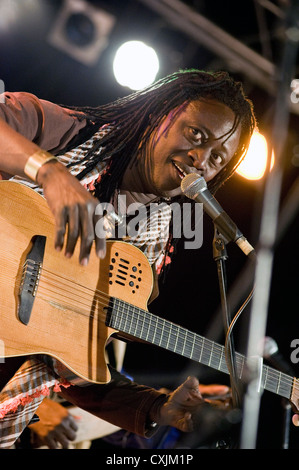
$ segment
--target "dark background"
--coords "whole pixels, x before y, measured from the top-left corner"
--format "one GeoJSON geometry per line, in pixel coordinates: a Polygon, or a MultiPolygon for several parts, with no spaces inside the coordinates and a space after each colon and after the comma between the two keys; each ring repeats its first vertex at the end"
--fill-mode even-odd
{"type": "MultiPolygon", "coordinates": [[[[157,49],[160,60],[160,70],[158,78],[182,68],[192,67],[217,70],[224,69],[243,82],[246,92],[254,103],[260,130],[270,136],[276,96],[271,90],[279,76],[286,29],[285,18],[288,2],[282,0],[268,2],[268,8],[252,0],[236,0],[226,1],[204,0],[167,3],[171,13],[177,4],[189,6],[194,15],[198,13],[279,68],[277,74],[266,76],[260,83],[236,60],[227,60],[220,48],[217,53],[203,41],[198,41],[182,23],[183,13],[171,22],[167,15],[158,13],[152,4],[136,0],[89,1],[89,5],[106,10],[116,16],[116,23],[109,37],[109,42],[95,64],[88,66],[67,53],[49,44],[48,37],[63,6],[63,0],[30,0],[12,1],[0,0],[0,77],[9,91],[27,91],[57,103],[77,105],[97,105],[127,94],[129,90],[118,85],[113,77],[112,60],[117,47],[127,39],[142,39],[157,49]],[[14,15],[7,16],[7,3],[18,6],[14,15]]],[[[204,217],[204,245],[197,251],[180,249],[170,268],[167,280],[161,287],[160,297],[149,308],[153,312],[223,344],[223,323],[219,303],[219,292],[216,266],[212,252],[213,227],[211,221],[204,217]]],[[[298,143],[298,109],[292,107],[286,143],[283,150],[283,180],[281,196],[281,207],[285,207],[290,221],[280,225],[275,250],[269,304],[267,333],[276,340],[283,355],[290,363],[291,341],[299,337],[298,304],[298,234],[297,213],[288,199],[299,169],[294,163],[298,143]]],[[[222,382],[228,383],[228,377],[151,346],[130,343],[126,352],[125,370],[139,382],[155,386],[176,387],[190,373],[196,373],[203,383],[222,382]]],[[[259,241],[259,227],[263,197],[263,182],[250,182],[236,174],[217,194],[217,198],[253,245],[259,241]]],[[[283,406],[279,397],[266,392],[262,396],[258,444],[262,448],[280,448],[283,425],[283,406]]],[[[246,298],[250,284],[250,276],[245,258],[235,245],[229,245],[226,265],[229,294],[234,294],[232,301],[232,315],[246,298]]],[[[250,305],[243,313],[234,330],[236,345],[244,353],[250,314],[250,305]]],[[[299,448],[299,430],[291,427],[290,448],[299,448]]],[[[292,365],[298,377],[298,364],[292,365]]],[[[76,38],[69,36],[70,43],[76,38]]]]}

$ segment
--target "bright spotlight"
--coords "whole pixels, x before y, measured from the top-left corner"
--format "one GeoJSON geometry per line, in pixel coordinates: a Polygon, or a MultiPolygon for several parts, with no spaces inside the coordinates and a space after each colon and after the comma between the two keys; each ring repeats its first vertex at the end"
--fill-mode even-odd
{"type": "Polygon", "coordinates": [[[113,69],[116,80],[120,85],[128,87],[133,90],[139,90],[153,83],[159,70],[159,61],[156,53],[153,48],[150,47],[140,41],[130,41],[123,44],[116,53],[113,64],[113,69]]]}
{"type": "MultiPolygon", "coordinates": [[[[267,141],[263,135],[256,131],[252,136],[248,151],[244,159],[236,171],[240,175],[250,180],[258,180],[263,177],[267,167],[268,150],[267,141]]],[[[271,164],[272,169],[274,162],[274,156],[272,153],[271,164]]]]}

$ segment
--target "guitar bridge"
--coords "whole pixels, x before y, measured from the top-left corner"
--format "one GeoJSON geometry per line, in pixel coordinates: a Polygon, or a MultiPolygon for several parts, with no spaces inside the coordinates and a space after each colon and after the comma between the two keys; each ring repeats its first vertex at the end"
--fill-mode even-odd
{"type": "Polygon", "coordinates": [[[45,236],[38,235],[32,238],[32,247],[27,256],[23,268],[19,292],[19,296],[18,315],[19,319],[23,324],[27,325],[29,322],[38,286],[41,272],[45,248],[46,238],[45,236]]]}

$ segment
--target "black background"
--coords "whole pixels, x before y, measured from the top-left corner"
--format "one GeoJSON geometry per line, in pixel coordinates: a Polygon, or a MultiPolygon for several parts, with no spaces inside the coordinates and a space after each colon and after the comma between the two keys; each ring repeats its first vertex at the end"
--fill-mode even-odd
{"type": "MultiPolygon", "coordinates": [[[[207,69],[231,69],[226,63],[189,37],[168,24],[166,20],[138,0],[106,1],[92,1],[93,5],[103,7],[116,16],[117,20],[107,47],[95,65],[87,66],[49,44],[47,38],[62,5],[62,0],[39,0],[37,11],[27,6],[35,3],[24,0],[19,8],[20,16],[0,27],[0,77],[9,91],[27,91],[54,102],[76,105],[95,105],[110,101],[129,92],[115,82],[112,70],[112,62],[117,46],[126,39],[144,39],[159,51],[161,67],[158,78],[181,68],[192,67],[207,69]]],[[[199,250],[183,250],[181,245],[177,256],[171,265],[167,281],[162,285],[160,297],[150,307],[151,311],[185,327],[223,343],[223,324],[219,306],[219,293],[216,266],[212,253],[213,225],[206,216],[204,222],[204,244],[199,250]]],[[[269,303],[267,333],[276,340],[283,355],[289,362],[291,353],[290,342],[299,337],[298,324],[298,225],[293,215],[279,238],[275,249],[271,288],[269,294],[269,303]]],[[[189,373],[196,373],[203,383],[220,382],[228,383],[228,378],[167,352],[147,345],[129,344],[125,361],[125,370],[138,381],[156,387],[165,386],[171,388],[181,383],[189,373]]],[[[236,174],[217,194],[217,198],[252,244],[258,244],[259,226],[263,195],[263,182],[248,182],[236,174]]],[[[255,50],[261,52],[257,21],[253,1],[224,1],[186,1],[190,6],[255,50]]],[[[258,443],[260,448],[280,448],[283,423],[283,406],[280,398],[265,392],[262,398],[258,443]]],[[[242,75],[231,70],[232,75],[243,81],[247,93],[254,103],[261,132],[271,133],[271,117],[274,111],[275,98],[242,75]]],[[[297,175],[297,168],[291,163],[298,142],[298,115],[291,114],[287,140],[283,155],[284,171],[281,200],[283,204],[297,175]]],[[[226,265],[229,293],[237,281],[241,284],[237,291],[246,286],[249,274],[242,277],[247,265],[244,255],[233,245],[229,245],[226,265]]],[[[236,344],[241,351],[246,341],[250,310],[250,306],[243,313],[235,329],[236,344]]],[[[274,62],[279,63],[282,53],[282,41],[273,33],[271,40],[274,62]]],[[[299,448],[299,431],[292,426],[290,448],[299,448]]],[[[272,28],[283,27],[283,21],[274,15],[266,14],[272,28]]],[[[298,376],[298,364],[292,364],[298,376]]],[[[239,300],[242,303],[245,299],[243,291],[239,300]]],[[[280,1],[272,4],[280,7],[280,1]]]]}

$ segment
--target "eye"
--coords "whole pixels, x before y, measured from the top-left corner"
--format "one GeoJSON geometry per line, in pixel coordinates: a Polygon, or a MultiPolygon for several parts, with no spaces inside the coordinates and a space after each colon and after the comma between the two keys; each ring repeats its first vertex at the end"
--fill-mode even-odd
{"type": "Polygon", "coordinates": [[[223,156],[219,154],[213,153],[210,158],[211,160],[212,165],[216,167],[222,166],[225,162],[225,160],[223,156]]]}
{"type": "Polygon", "coordinates": [[[203,132],[197,128],[193,127],[189,127],[188,131],[191,138],[191,139],[197,143],[204,143],[206,140],[206,138],[203,132]]]}

